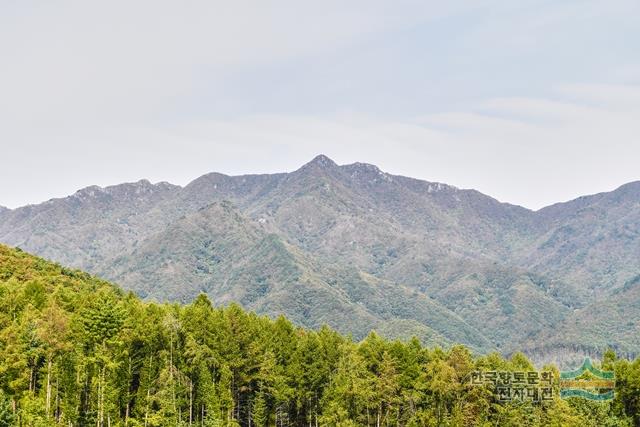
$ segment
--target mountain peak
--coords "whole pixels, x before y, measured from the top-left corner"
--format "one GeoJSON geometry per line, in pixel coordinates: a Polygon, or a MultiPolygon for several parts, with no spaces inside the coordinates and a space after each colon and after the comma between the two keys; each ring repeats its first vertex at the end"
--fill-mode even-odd
{"type": "Polygon", "coordinates": [[[337,167],[337,164],[332,160],[328,157],[322,154],[320,154],[315,157],[308,163],[304,166],[311,166],[311,165],[324,168],[330,168],[337,167]]]}
{"type": "Polygon", "coordinates": [[[93,198],[105,196],[123,196],[136,197],[149,196],[158,193],[165,193],[174,191],[180,189],[180,187],[166,182],[161,182],[154,184],[146,179],[142,179],[135,182],[130,182],[109,186],[103,187],[96,185],[89,186],[81,189],[71,196],[78,198],[93,198]]]}
{"type": "Polygon", "coordinates": [[[73,196],[79,197],[84,196],[94,196],[98,193],[104,192],[103,188],[97,185],[92,185],[80,189],[76,191],[73,196]]]}
{"type": "Polygon", "coordinates": [[[339,166],[331,159],[324,155],[320,154],[315,157],[309,162],[305,164],[294,172],[293,176],[298,176],[300,173],[305,174],[320,175],[324,175],[328,173],[332,173],[339,170],[339,166]]]}

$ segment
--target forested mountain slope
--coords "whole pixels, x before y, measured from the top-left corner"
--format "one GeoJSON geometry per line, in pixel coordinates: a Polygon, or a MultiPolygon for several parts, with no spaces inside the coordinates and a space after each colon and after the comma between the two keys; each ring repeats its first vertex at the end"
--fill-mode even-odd
{"type": "Polygon", "coordinates": [[[299,325],[314,327],[325,322],[360,339],[373,327],[393,336],[404,336],[412,330],[428,342],[462,342],[478,349],[496,348],[507,353],[523,347],[548,351],[562,347],[597,350],[606,345],[631,353],[640,351],[640,337],[617,333],[628,327],[612,321],[603,322],[588,335],[567,334],[566,339],[548,340],[557,327],[579,323],[602,301],[616,305],[619,318],[634,319],[637,294],[623,291],[640,273],[640,183],[629,183],[614,191],[560,203],[535,212],[499,201],[475,191],[388,174],[369,164],[338,165],[324,156],[319,156],[292,173],[237,176],[209,173],[182,187],[145,181],[103,188],[90,186],[71,196],[13,210],[0,211],[0,241],[110,279],[148,299],[188,302],[203,290],[217,302],[238,301],[247,307],[268,315],[284,312],[299,325]]]}
{"type": "MultiPolygon", "coordinates": [[[[446,349],[422,347],[418,340],[386,341],[373,332],[358,344],[326,327],[313,331],[296,327],[284,317],[273,319],[242,310],[237,304],[216,308],[203,293],[187,306],[148,303],[84,272],[60,266],[0,244],[0,425],[53,426],[243,426],[424,426],[439,425],[478,426],[491,425],[600,427],[605,425],[630,426],[639,424],[640,359],[633,361],[617,358],[610,350],[603,355],[602,368],[616,372],[616,395],[614,402],[591,402],[576,398],[564,401],[557,397],[543,405],[538,403],[499,404],[491,385],[471,386],[468,377],[473,370],[529,371],[535,367],[520,353],[506,359],[496,353],[475,357],[463,345],[446,349]]],[[[555,366],[544,367],[557,373],[555,366]]]]}

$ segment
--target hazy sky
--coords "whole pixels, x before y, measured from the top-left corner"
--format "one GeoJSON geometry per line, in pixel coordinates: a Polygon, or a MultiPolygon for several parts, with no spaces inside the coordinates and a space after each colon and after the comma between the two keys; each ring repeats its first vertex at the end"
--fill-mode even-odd
{"type": "Polygon", "coordinates": [[[640,4],[639,0],[552,1],[297,1],[18,1],[0,1],[0,205],[13,207],[68,195],[85,186],[114,184],[142,178],[184,184],[204,173],[214,171],[232,174],[292,171],[321,152],[339,163],[371,162],[386,171],[479,190],[499,199],[533,208],[585,194],[609,190],[640,177],[640,4]]]}

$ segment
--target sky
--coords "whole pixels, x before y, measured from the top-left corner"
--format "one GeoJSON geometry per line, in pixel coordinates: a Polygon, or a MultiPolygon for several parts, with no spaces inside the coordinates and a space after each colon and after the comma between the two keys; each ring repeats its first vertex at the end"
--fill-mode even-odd
{"type": "Polygon", "coordinates": [[[140,1],[7,1],[0,2],[0,204],[11,208],[65,196],[92,184],[103,186],[146,179],[183,185],[209,171],[235,174],[293,171],[322,152],[341,165],[358,161],[375,164],[384,171],[478,190],[504,201],[534,209],[587,194],[610,190],[640,178],[640,8],[638,0],[576,1],[376,1],[140,1]]]}

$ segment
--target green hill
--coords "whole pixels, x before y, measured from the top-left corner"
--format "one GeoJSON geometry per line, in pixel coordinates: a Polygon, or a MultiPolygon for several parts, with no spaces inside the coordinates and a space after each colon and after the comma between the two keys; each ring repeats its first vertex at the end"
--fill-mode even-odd
{"type": "MultiPolygon", "coordinates": [[[[470,372],[477,369],[517,371],[532,369],[530,362],[520,353],[507,360],[496,353],[476,358],[463,345],[446,349],[422,347],[417,340],[387,341],[373,332],[358,344],[324,326],[315,331],[296,327],[284,317],[273,319],[248,312],[233,304],[216,308],[203,293],[187,306],[143,302],[131,293],[125,294],[113,285],[82,272],[55,264],[0,244],[0,426],[8,426],[230,426],[395,426],[466,425],[570,426],[637,425],[639,418],[640,361],[616,360],[613,352],[607,352],[602,367],[616,372],[616,399],[611,403],[592,403],[576,398],[564,401],[557,398],[544,405],[527,402],[516,405],[498,403],[490,386],[474,387],[468,382],[470,372]]],[[[422,333],[424,324],[409,320],[394,320],[386,324],[407,334],[422,333]]]]}

